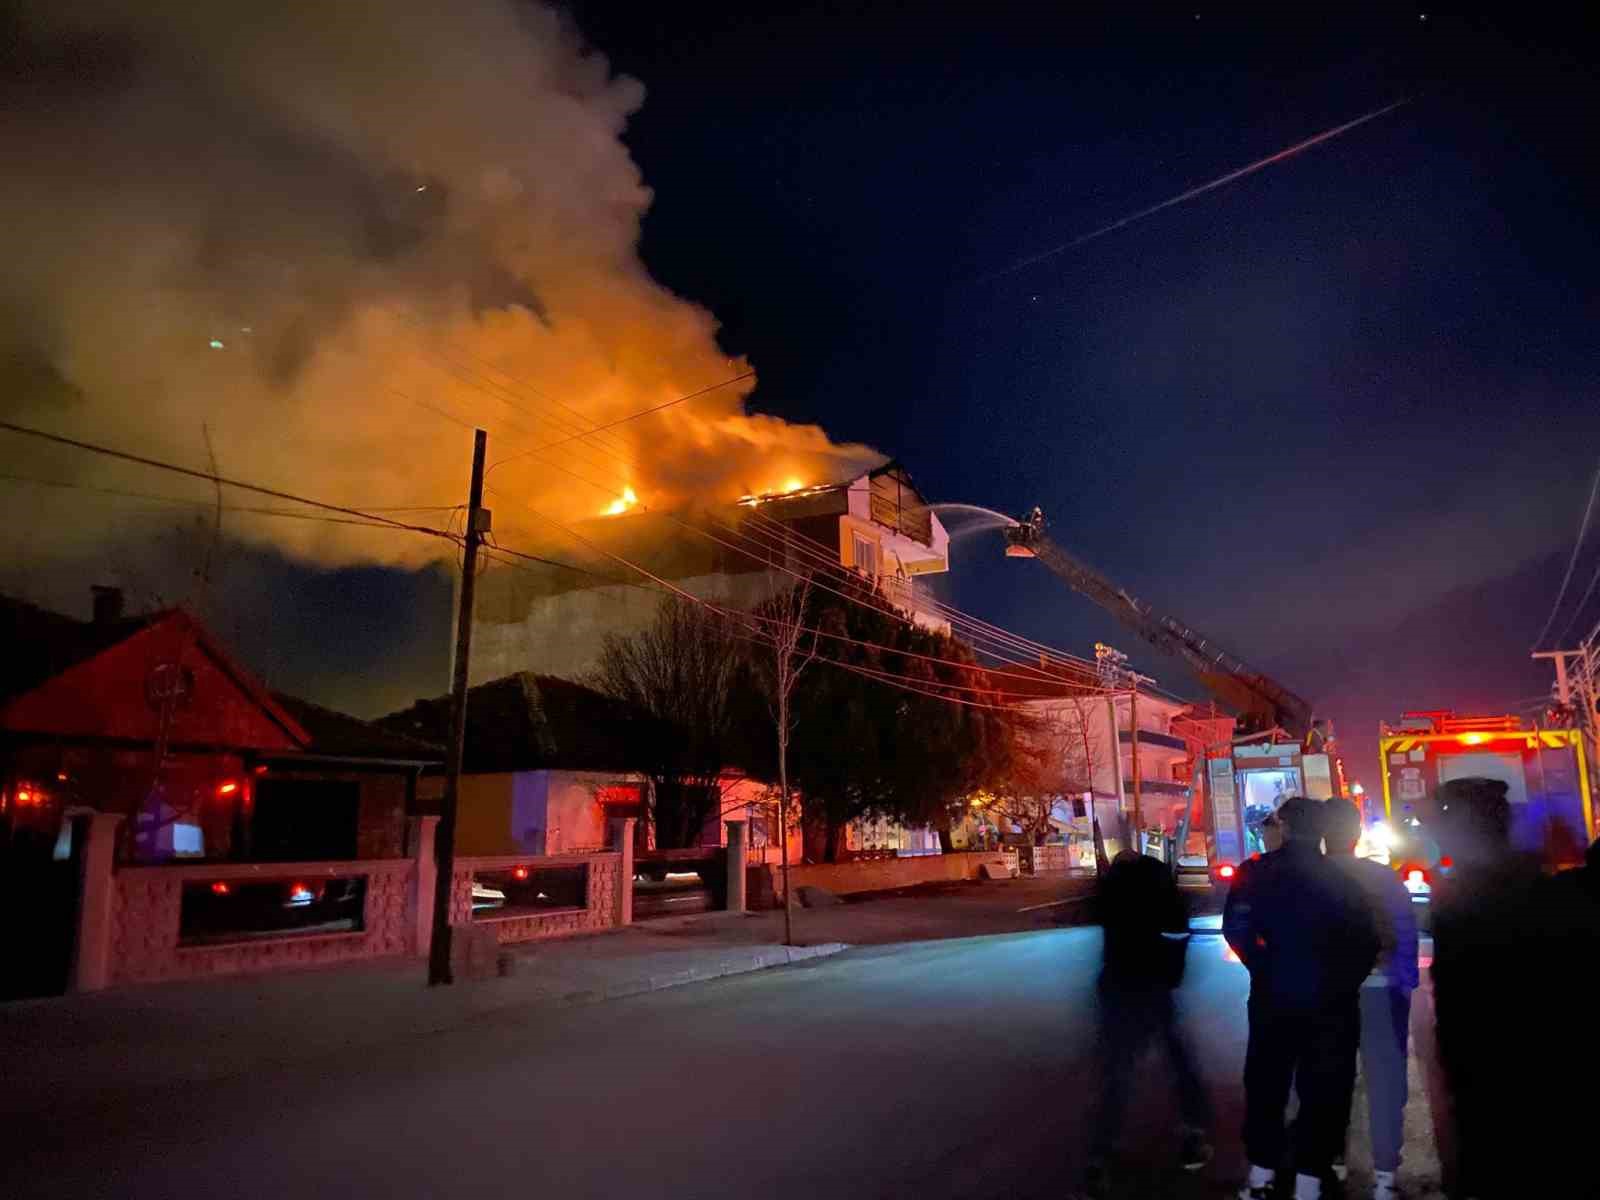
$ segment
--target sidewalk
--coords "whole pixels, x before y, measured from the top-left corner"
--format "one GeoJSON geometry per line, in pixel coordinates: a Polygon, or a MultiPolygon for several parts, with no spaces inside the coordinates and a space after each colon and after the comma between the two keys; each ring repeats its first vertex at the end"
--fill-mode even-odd
{"type": "Polygon", "coordinates": [[[637,925],[598,935],[511,947],[513,972],[503,977],[429,989],[422,959],[387,959],[321,968],[114,989],[96,993],[13,1003],[0,1008],[0,1055],[9,1078],[31,1085],[0,1089],[0,1118],[32,1107],[39,1089],[66,1105],[95,1102],[110,1092],[126,1092],[239,1076],[255,1070],[450,1030],[472,1022],[545,1008],[590,1003],[819,958],[844,950],[842,942],[813,940],[807,946],[778,946],[759,921],[731,914],[708,914],[637,925]]]}

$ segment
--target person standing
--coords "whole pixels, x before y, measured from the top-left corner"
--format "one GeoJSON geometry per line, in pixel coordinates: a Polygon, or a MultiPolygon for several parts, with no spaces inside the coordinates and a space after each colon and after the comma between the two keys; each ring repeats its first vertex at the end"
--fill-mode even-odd
{"type": "Polygon", "coordinates": [[[1534,1116],[1547,1089],[1534,1066],[1539,1060],[1513,1032],[1511,1014],[1556,1018],[1562,1000],[1551,995],[1550,982],[1558,964],[1547,959],[1543,933],[1549,924],[1548,889],[1536,861],[1513,851],[1510,839],[1511,811],[1505,782],[1486,778],[1464,778],[1443,783],[1437,791],[1437,836],[1441,852],[1452,862],[1449,876],[1437,882],[1431,902],[1434,949],[1432,968],[1438,1050],[1453,1109],[1456,1152],[1447,1177],[1452,1193],[1487,1200],[1527,1195],[1549,1158],[1548,1128],[1534,1116]]]}
{"type": "Polygon", "coordinates": [[[1183,979],[1189,932],[1187,907],[1167,864],[1125,849],[1116,856],[1101,881],[1096,901],[1103,930],[1103,964],[1098,986],[1100,1017],[1098,1048],[1100,1089],[1091,1124],[1091,1155],[1086,1189],[1091,1197],[1105,1194],[1111,1157],[1138,1062],[1152,1041],[1164,1051],[1175,1072],[1183,1128],[1179,1164],[1186,1170],[1199,1170],[1214,1153],[1207,1139],[1212,1120],[1211,1106],[1189,1047],[1178,1027],[1173,993],[1183,979]]]}
{"type": "MultiPolygon", "coordinates": [[[[1411,997],[1419,982],[1417,925],[1410,895],[1393,869],[1380,863],[1356,857],[1354,852],[1361,835],[1362,822],[1359,810],[1347,800],[1336,798],[1324,802],[1324,842],[1329,860],[1349,874],[1361,888],[1379,928],[1380,957],[1359,991],[1359,1052],[1362,1073],[1366,1083],[1375,1178],[1373,1200],[1394,1200],[1403,1143],[1403,1116],[1408,1094],[1407,1060],[1411,997]]],[[[1350,1100],[1344,1107],[1348,1127],[1350,1100]]]]}
{"type": "Polygon", "coordinates": [[[1285,840],[1282,848],[1254,862],[1244,887],[1231,889],[1224,913],[1224,935],[1250,973],[1249,1034],[1245,1068],[1246,1110],[1244,1137],[1250,1169],[1239,1200],[1267,1200],[1286,1150],[1285,1111],[1292,1084],[1300,1099],[1295,1141],[1295,1200],[1317,1200],[1345,1135],[1359,1029],[1358,992],[1380,952],[1378,929],[1356,881],[1321,855],[1321,803],[1293,795],[1278,809],[1285,840]]]}

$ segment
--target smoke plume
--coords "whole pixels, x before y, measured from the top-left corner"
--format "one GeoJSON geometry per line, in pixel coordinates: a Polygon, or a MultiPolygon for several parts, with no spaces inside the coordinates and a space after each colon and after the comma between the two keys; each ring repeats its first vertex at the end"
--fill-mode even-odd
{"type": "MultiPolygon", "coordinates": [[[[496,527],[502,541],[552,539],[527,505],[567,522],[637,502],[658,508],[845,476],[874,458],[866,447],[834,445],[821,430],[744,413],[750,378],[580,441],[568,438],[751,370],[718,349],[713,315],[652,281],[637,256],[640,223],[652,197],[619,137],[645,95],[639,82],[615,75],[555,10],[502,0],[194,4],[188,0],[36,0],[14,20],[0,105],[0,250],[0,408],[10,419],[148,454],[245,478],[357,507],[448,506],[463,499],[473,425],[488,427],[496,527]]],[[[139,537],[161,505],[105,494],[131,490],[208,502],[208,487],[0,435],[0,487],[18,506],[71,504],[73,529],[50,536],[52,550],[84,553],[139,537]],[[15,476],[102,489],[50,492],[15,476]]],[[[225,530],[316,563],[420,563],[450,548],[424,538],[233,511],[262,501],[230,493],[225,530]]]]}

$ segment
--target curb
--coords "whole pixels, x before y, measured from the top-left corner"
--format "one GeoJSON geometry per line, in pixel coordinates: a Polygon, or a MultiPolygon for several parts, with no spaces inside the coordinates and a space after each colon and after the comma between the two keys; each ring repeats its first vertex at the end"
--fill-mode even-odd
{"type": "Polygon", "coordinates": [[[574,993],[562,998],[567,1002],[577,1004],[597,999],[611,1000],[655,992],[689,984],[750,973],[830,956],[849,948],[847,943],[832,942],[800,947],[761,947],[747,957],[742,955],[731,956],[713,964],[630,981],[605,988],[603,994],[592,992],[574,993]]]}

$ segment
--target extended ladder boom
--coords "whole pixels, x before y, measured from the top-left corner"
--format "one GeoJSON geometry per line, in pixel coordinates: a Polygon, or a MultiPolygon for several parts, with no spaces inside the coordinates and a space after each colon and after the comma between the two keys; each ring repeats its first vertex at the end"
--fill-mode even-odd
{"type": "Polygon", "coordinates": [[[1211,639],[1171,617],[1159,614],[1048,538],[1043,531],[1043,522],[1035,509],[1035,517],[1005,531],[1012,553],[1036,557],[1074,589],[1116,617],[1122,624],[1155,647],[1186,662],[1198,675],[1202,683],[1225,703],[1301,738],[1309,731],[1311,706],[1302,698],[1225,651],[1211,639]]]}

